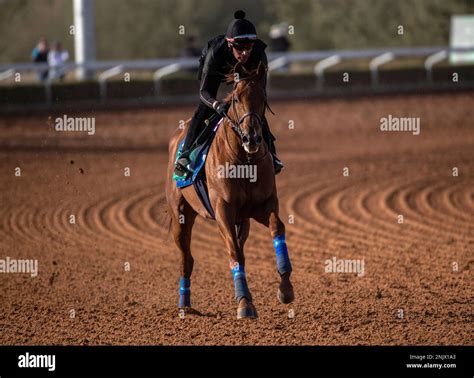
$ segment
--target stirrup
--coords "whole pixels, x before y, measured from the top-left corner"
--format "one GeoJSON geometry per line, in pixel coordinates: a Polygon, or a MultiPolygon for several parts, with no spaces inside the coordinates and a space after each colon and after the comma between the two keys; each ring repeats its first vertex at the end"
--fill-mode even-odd
{"type": "MultiPolygon", "coordinates": [[[[189,172],[188,168],[186,163],[186,167],[184,161],[179,162],[181,161],[179,160],[185,160],[183,159],[178,159],[175,163],[174,175],[181,177],[185,177],[189,172]]],[[[188,163],[189,165],[189,160],[185,159],[188,163]]]]}

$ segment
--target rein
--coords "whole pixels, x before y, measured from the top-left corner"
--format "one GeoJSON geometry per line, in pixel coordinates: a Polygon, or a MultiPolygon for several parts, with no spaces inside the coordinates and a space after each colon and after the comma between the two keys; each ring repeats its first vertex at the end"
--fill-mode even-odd
{"type": "MultiPolygon", "coordinates": [[[[238,118],[237,122],[235,122],[230,118],[228,114],[225,114],[225,118],[227,119],[230,124],[232,128],[237,134],[240,138],[242,142],[244,137],[245,136],[240,126],[241,126],[246,117],[252,117],[252,116],[256,118],[260,126],[262,125],[262,117],[256,113],[254,112],[246,112],[246,113],[239,118],[238,118]]],[[[237,112],[235,106],[234,93],[232,94],[231,105],[234,114],[237,115],[237,112]]]]}
{"type": "MultiPolygon", "coordinates": [[[[247,112],[237,119],[236,123],[226,112],[225,117],[229,123],[232,129],[239,137],[242,143],[243,143],[246,136],[240,127],[244,120],[248,117],[255,117],[258,122],[260,127],[262,127],[262,116],[255,112],[247,112]]],[[[233,89],[231,101],[231,107],[233,111],[234,115],[237,115],[237,111],[235,105],[236,101],[235,100],[235,93],[236,83],[233,89]]],[[[265,90],[264,92],[265,101],[265,108],[269,108],[272,113],[274,114],[268,105],[266,98],[265,90]]],[[[257,162],[264,158],[268,152],[268,148],[266,153],[260,158],[253,162],[257,162]]],[[[252,162],[247,152],[247,160],[246,165],[252,162]]],[[[249,80],[252,78],[250,77],[241,79],[239,80],[249,80]]],[[[239,161],[242,161],[238,157],[238,155],[234,153],[239,161]]],[[[228,139],[226,133],[226,138],[228,143],[229,143],[228,139]]]]}
{"type": "MultiPolygon", "coordinates": [[[[255,112],[247,112],[239,118],[236,123],[229,117],[226,112],[225,117],[230,124],[232,128],[239,136],[243,141],[244,134],[240,126],[242,124],[246,117],[250,117],[252,116],[256,118],[260,126],[262,125],[262,119],[263,115],[261,116],[255,112]]],[[[234,84],[231,101],[231,107],[235,115],[237,115],[237,111],[235,107],[235,89],[237,84],[234,84]]],[[[265,91],[261,88],[264,94],[264,108],[268,108],[273,115],[274,113],[269,106],[267,100],[265,91]]],[[[249,81],[254,77],[250,76],[248,77],[239,79],[239,81],[249,81]]]]}
{"type": "MultiPolygon", "coordinates": [[[[230,143],[228,137],[227,130],[224,126],[224,133],[226,141],[230,151],[238,161],[239,163],[248,164],[253,163],[257,163],[265,158],[269,152],[269,150],[267,147],[265,154],[263,155],[259,158],[255,160],[251,159],[248,153],[246,153],[247,159],[247,161],[243,161],[243,160],[239,158],[238,152],[233,151],[233,150],[230,143]]],[[[229,122],[231,122],[230,119],[229,122]]]]}

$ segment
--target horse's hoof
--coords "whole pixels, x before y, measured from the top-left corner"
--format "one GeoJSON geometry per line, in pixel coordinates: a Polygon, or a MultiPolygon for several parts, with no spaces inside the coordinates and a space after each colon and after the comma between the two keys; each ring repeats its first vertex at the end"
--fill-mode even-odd
{"type": "Polygon", "coordinates": [[[188,315],[202,315],[199,311],[193,308],[188,306],[183,306],[185,307],[180,307],[178,312],[181,318],[182,317],[188,315]]]}
{"type": "Polygon", "coordinates": [[[294,301],[294,292],[293,287],[290,281],[290,273],[287,272],[282,275],[281,276],[281,280],[280,285],[278,291],[278,300],[283,304],[288,304],[294,301]]]}
{"type": "Polygon", "coordinates": [[[294,292],[293,287],[288,278],[282,281],[278,290],[278,300],[283,304],[288,304],[294,301],[294,292]]]}
{"type": "Polygon", "coordinates": [[[257,311],[253,303],[245,301],[241,301],[237,310],[237,319],[257,319],[258,317],[257,311]],[[244,303],[242,305],[242,302],[246,302],[244,303]]]}
{"type": "Polygon", "coordinates": [[[294,299],[294,294],[292,289],[291,292],[289,292],[283,293],[279,288],[278,291],[278,300],[283,304],[287,304],[292,303],[294,299]]]}

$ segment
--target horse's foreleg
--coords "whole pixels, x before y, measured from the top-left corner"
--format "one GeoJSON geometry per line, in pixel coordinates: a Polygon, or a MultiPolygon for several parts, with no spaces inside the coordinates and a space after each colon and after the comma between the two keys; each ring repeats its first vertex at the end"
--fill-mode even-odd
{"type": "Polygon", "coordinates": [[[193,270],[194,260],[192,256],[190,247],[192,230],[197,213],[190,207],[187,203],[178,215],[172,214],[172,229],[175,242],[181,254],[180,278],[179,301],[179,308],[191,307],[191,275],[193,270]]]}
{"type": "Polygon", "coordinates": [[[247,239],[249,235],[250,227],[250,221],[249,219],[245,219],[245,220],[238,224],[236,227],[237,236],[239,244],[241,256],[240,258],[244,261],[245,261],[244,250],[244,246],[247,239]]]}
{"type": "Polygon", "coordinates": [[[276,261],[277,269],[281,279],[280,286],[278,292],[278,298],[280,302],[285,304],[290,303],[294,300],[294,294],[293,287],[290,281],[292,267],[288,252],[285,235],[285,226],[279,217],[278,212],[279,207],[277,197],[269,201],[264,207],[262,213],[254,218],[259,222],[269,227],[273,241],[276,257],[276,261]]]}
{"type": "Polygon", "coordinates": [[[252,297],[247,282],[245,270],[245,260],[243,250],[242,236],[248,236],[248,224],[243,224],[242,232],[247,234],[242,234],[238,238],[235,222],[235,214],[229,205],[221,199],[217,204],[215,213],[220,233],[226,246],[229,256],[230,267],[234,282],[235,298],[238,304],[237,314],[237,318],[257,318],[257,313],[252,301],[252,297]]]}

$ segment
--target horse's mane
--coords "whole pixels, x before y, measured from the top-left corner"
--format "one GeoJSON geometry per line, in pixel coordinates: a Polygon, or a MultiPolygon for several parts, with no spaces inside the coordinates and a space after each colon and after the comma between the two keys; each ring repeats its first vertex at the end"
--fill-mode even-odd
{"type": "MultiPolygon", "coordinates": [[[[258,68],[248,71],[243,67],[242,68],[243,73],[245,73],[245,76],[239,78],[239,80],[244,81],[250,81],[254,79],[258,78],[258,68]]],[[[229,73],[224,76],[225,80],[223,81],[227,84],[231,84],[234,83],[236,66],[232,67],[232,68],[229,73]]],[[[232,90],[224,99],[224,101],[229,103],[231,101],[232,97],[232,90]]],[[[234,85],[234,89],[235,91],[235,87],[234,85]]]]}
{"type": "MultiPolygon", "coordinates": [[[[240,78],[240,80],[251,80],[258,77],[258,68],[249,71],[247,70],[242,66],[241,67],[242,70],[245,75],[244,77],[240,78]]],[[[228,85],[229,84],[234,82],[234,79],[235,71],[238,65],[234,66],[233,65],[229,73],[225,75],[225,81],[228,85]]]]}
{"type": "MultiPolygon", "coordinates": [[[[248,71],[242,66],[240,67],[245,75],[244,77],[239,77],[239,80],[249,82],[254,79],[258,78],[258,68],[248,71]]],[[[231,84],[234,83],[235,71],[238,65],[234,65],[231,69],[229,73],[224,76],[225,80],[223,81],[227,84],[231,84]]],[[[233,91],[231,91],[226,96],[223,101],[229,103],[232,101],[233,91]]],[[[273,114],[275,114],[269,105],[266,97],[266,93],[264,90],[265,94],[265,109],[267,109],[273,114]]],[[[234,84],[234,90],[237,88],[234,84]]]]}

